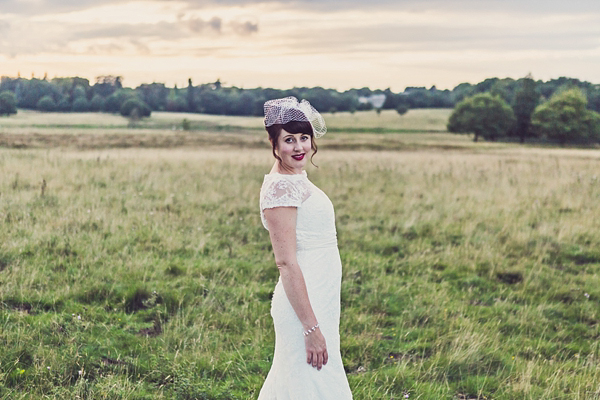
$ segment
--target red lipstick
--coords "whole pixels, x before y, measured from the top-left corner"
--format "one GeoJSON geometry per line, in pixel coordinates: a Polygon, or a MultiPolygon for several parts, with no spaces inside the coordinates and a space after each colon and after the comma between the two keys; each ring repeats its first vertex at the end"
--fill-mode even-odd
{"type": "Polygon", "coordinates": [[[300,161],[304,158],[305,154],[302,154],[298,155],[292,155],[292,159],[293,158],[296,160],[300,161]]]}

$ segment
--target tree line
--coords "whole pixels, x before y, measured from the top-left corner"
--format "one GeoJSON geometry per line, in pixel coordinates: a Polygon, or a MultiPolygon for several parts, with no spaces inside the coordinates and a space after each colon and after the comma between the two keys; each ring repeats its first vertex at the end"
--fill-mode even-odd
{"type": "Polygon", "coordinates": [[[544,87],[539,85],[530,75],[522,80],[513,95],[508,99],[498,92],[491,91],[466,97],[457,104],[448,121],[447,128],[449,132],[473,134],[476,142],[480,137],[489,140],[494,141],[507,137],[518,137],[522,143],[529,139],[556,142],[562,145],[569,143],[584,145],[600,145],[600,113],[598,113],[598,86],[584,85],[575,80],[558,80],[562,84],[552,92],[543,92],[544,87]]]}
{"type": "MultiPolygon", "coordinates": [[[[88,79],[77,77],[32,79],[4,77],[0,78],[0,115],[7,115],[16,112],[18,108],[45,111],[74,112],[101,112],[120,113],[127,116],[135,110],[142,116],[149,116],[152,111],[185,112],[245,116],[262,116],[264,102],[269,99],[288,96],[307,99],[319,110],[326,112],[350,112],[373,109],[373,103],[364,100],[374,95],[386,95],[381,109],[393,109],[402,114],[408,109],[425,108],[452,108],[465,99],[481,93],[488,93],[501,98],[511,106],[517,102],[521,88],[531,78],[513,79],[489,78],[477,84],[462,83],[451,90],[440,90],[435,87],[407,87],[403,92],[394,92],[390,89],[375,90],[365,87],[341,92],[333,89],[300,87],[285,90],[269,88],[245,89],[233,86],[225,86],[219,81],[195,85],[189,79],[186,87],[168,87],[162,83],[142,84],[135,88],[124,87],[122,76],[98,76],[92,84],[88,79]]],[[[534,81],[536,95],[541,99],[548,99],[560,88],[568,85],[580,88],[588,100],[586,106],[589,110],[600,111],[600,85],[565,77],[544,82],[534,81]]]]}

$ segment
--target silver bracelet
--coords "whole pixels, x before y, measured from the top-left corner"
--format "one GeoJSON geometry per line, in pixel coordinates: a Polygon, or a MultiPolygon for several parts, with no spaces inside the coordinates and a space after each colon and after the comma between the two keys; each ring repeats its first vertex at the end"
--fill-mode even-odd
{"type": "Polygon", "coordinates": [[[316,325],[306,331],[303,332],[303,335],[306,336],[307,336],[316,330],[319,326],[318,322],[316,325]]]}

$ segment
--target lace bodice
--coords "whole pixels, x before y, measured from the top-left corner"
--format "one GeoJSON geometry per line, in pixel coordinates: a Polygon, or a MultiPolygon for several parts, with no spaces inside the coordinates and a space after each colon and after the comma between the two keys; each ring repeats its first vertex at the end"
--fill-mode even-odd
{"type": "Polygon", "coordinates": [[[298,250],[331,245],[337,245],[334,210],[331,202],[325,193],[310,182],[305,171],[303,173],[293,175],[274,173],[265,175],[260,195],[260,212],[263,225],[268,230],[268,225],[263,213],[263,209],[279,207],[297,207],[298,211],[296,227],[297,245],[298,250]]]}

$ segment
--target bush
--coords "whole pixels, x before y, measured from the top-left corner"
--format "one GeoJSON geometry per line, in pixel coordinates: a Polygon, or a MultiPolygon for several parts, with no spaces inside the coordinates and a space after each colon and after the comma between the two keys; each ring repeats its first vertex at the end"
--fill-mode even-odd
{"type": "Polygon", "coordinates": [[[134,109],[138,109],[138,111],[141,117],[149,117],[151,114],[151,110],[149,106],[141,100],[136,98],[130,98],[123,103],[120,109],[120,114],[126,117],[130,116],[134,109]]]}
{"type": "Polygon", "coordinates": [[[449,132],[458,133],[473,133],[475,143],[480,136],[493,141],[500,137],[505,136],[515,123],[515,118],[514,113],[510,106],[501,98],[488,93],[484,93],[468,97],[457,104],[448,121],[447,128],[449,132]]]}
{"type": "Polygon", "coordinates": [[[36,106],[37,110],[46,112],[55,111],[57,107],[56,103],[52,97],[48,95],[47,95],[45,96],[44,96],[38,101],[36,106]]]}
{"type": "Polygon", "coordinates": [[[17,113],[17,104],[16,97],[13,92],[7,91],[3,91],[5,92],[0,93],[0,116],[8,116],[17,113]]]}
{"type": "Polygon", "coordinates": [[[400,104],[396,109],[396,110],[399,115],[403,115],[405,114],[409,111],[409,107],[408,106],[404,104],[400,104]]]}
{"type": "Polygon", "coordinates": [[[72,111],[77,112],[85,112],[90,110],[90,104],[86,98],[84,97],[78,97],[78,99],[77,97],[73,103],[72,110],[72,111]]]}
{"type": "Polygon", "coordinates": [[[539,134],[551,140],[555,140],[562,144],[569,142],[596,142],[600,141],[600,114],[587,109],[587,100],[585,94],[578,88],[572,88],[567,90],[556,92],[549,101],[537,107],[532,116],[532,125],[534,130],[539,134]]]}

